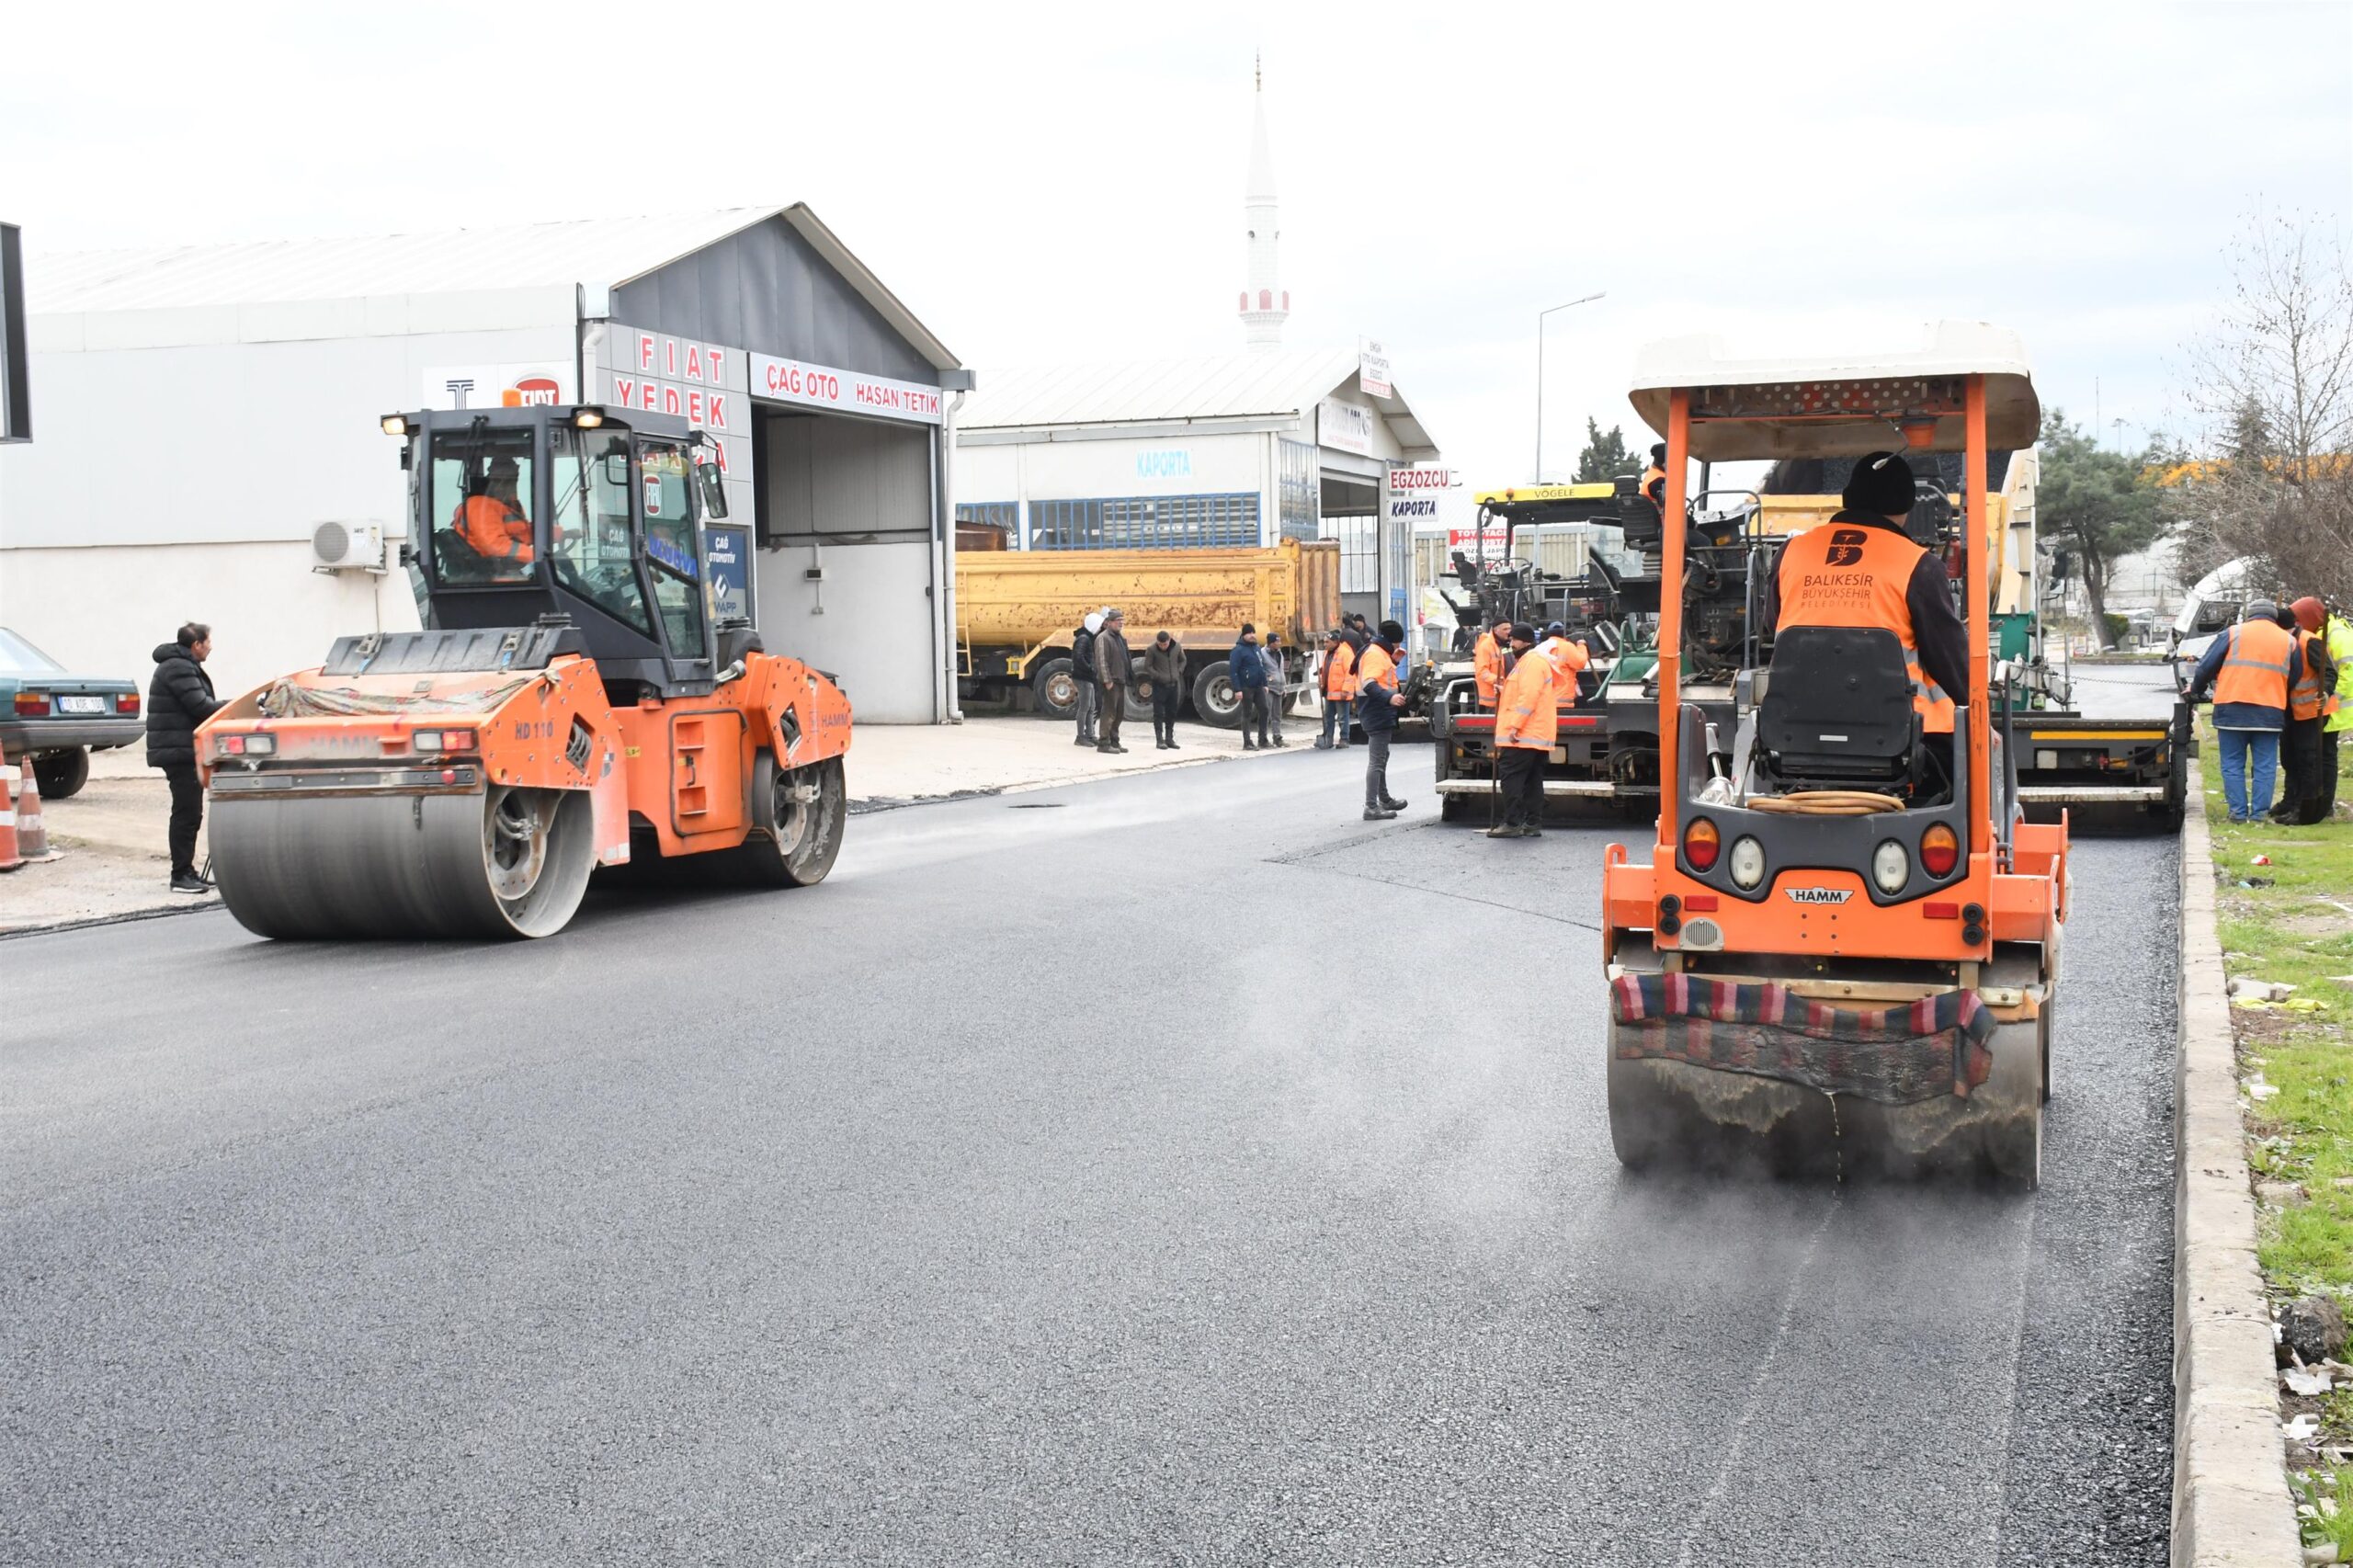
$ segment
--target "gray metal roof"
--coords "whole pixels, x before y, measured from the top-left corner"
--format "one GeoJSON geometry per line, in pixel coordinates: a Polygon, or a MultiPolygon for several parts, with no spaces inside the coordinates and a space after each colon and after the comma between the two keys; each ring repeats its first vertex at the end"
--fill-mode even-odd
{"type": "Polygon", "coordinates": [[[955,368],[960,362],[807,208],[800,203],[790,208],[747,207],[676,215],[595,219],[438,233],[32,255],[27,260],[28,312],[39,315],[265,304],[377,296],[453,293],[584,284],[597,291],[619,288],[742,231],[779,216],[813,244],[890,323],[939,369],[955,368]]]}
{"type": "MultiPolygon", "coordinates": [[[[1207,358],[1074,364],[984,370],[957,417],[959,430],[1099,425],[1300,415],[1336,392],[1358,392],[1358,352],[1352,348],[1291,348],[1207,358]]],[[[1402,395],[1371,399],[1410,457],[1436,456],[1436,444],[1402,395]]]]}

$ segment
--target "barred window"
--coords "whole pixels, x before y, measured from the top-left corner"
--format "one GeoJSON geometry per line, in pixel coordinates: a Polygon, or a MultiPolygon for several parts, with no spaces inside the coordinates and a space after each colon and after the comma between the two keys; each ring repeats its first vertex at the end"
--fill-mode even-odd
{"type": "Polygon", "coordinates": [[[1311,540],[1318,539],[1319,476],[1317,449],[1313,444],[1279,440],[1279,516],[1280,538],[1311,540]]]}
{"type": "Polygon", "coordinates": [[[1260,543],[1260,496],[1256,493],[1034,501],[1029,502],[1029,547],[1033,550],[1181,548],[1220,546],[1255,548],[1260,543]]]}
{"type": "Polygon", "coordinates": [[[1339,541],[1341,572],[1340,591],[1344,594],[1370,594],[1379,591],[1379,518],[1370,515],[1343,515],[1321,518],[1321,538],[1339,541]]]}

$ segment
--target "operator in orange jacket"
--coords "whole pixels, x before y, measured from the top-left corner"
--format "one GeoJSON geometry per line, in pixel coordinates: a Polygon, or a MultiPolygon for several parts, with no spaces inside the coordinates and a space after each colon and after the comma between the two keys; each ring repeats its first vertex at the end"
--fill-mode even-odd
{"type": "Polygon", "coordinates": [[[1479,708],[1491,711],[1495,710],[1504,677],[1506,662],[1505,650],[1512,639],[1513,628],[1509,619],[1498,619],[1493,627],[1481,633],[1474,645],[1474,669],[1479,708]]]}
{"type": "Polygon", "coordinates": [[[1542,809],[1542,766],[1558,741],[1558,709],[1576,705],[1578,674],[1589,662],[1585,646],[1567,641],[1563,625],[1554,621],[1539,647],[1532,628],[1515,627],[1510,634],[1518,658],[1502,691],[1495,734],[1498,790],[1503,801],[1504,821],[1488,831],[1490,838],[1540,837],[1542,809]]]}
{"type": "Polygon", "coordinates": [[[512,562],[518,566],[529,566],[534,561],[530,524],[517,496],[518,465],[514,458],[500,455],[490,460],[482,491],[463,498],[450,523],[458,537],[486,561],[512,562]]]}
{"type": "Polygon", "coordinates": [[[1924,734],[1949,736],[1955,728],[1956,698],[1968,690],[1968,645],[1942,559],[1913,541],[1904,530],[1915,494],[1911,466],[1899,455],[1883,450],[1860,458],[1842,494],[1842,508],[1826,522],[1790,539],[1776,574],[1776,632],[1797,627],[1880,628],[1893,632],[1900,644],[1924,734]]]}

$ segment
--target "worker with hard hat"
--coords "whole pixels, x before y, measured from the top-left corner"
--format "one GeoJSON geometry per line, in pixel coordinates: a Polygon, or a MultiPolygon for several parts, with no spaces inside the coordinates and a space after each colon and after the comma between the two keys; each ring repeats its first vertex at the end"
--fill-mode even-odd
{"type": "Polygon", "coordinates": [[[480,490],[463,498],[450,524],[458,537],[485,560],[508,562],[528,567],[534,560],[530,524],[517,495],[519,469],[515,458],[501,455],[491,459],[480,490]]]}
{"type": "Polygon", "coordinates": [[[1577,675],[1589,663],[1586,648],[1566,639],[1564,627],[1557,621],[1551,624],[1540,645],[1531,627],[1515,627],[1510,634],[1518,656],[1502,691],[1496,726],[1496,773],[1505,820],[1487,831],[1489,838],[1540,837],[1543,764],[1558,742],[1558,710],[1577,701],[1577,675]]]}
{"type": "Polygon", "coordinates": [[[1877,628],[1893,631],[1901,646],[1924,734],[1949,736],[1954,729],[1956,695],[1967,693],[1968,644],[1943,561],[1910,539],[1904,528],[1915,494],[1914,473],[1902,455],[1881,450],[1860,458],[1841,495],[1842,506],[1827,522],[1791,537],[1784,549],[1776,577],[1776,633],[1801,627],[1877,628]]]}
{"type": "Polygon", "coordinates": [[[2313,825],[2328,819],[2333,809],[2336,747],[2328,742],[2326,725],[2341,708],[2336,689],[2340,672],[2326,642],[2325,610],[2319,599],[2305,596],[2279,614],[2296,645],[2296,663],[2290,687],[2288,718],[2282,733],[2283,784],[2281,798],[2269,815],[2282,824],[2313,825]]]}
{"type": "Polygon", "coordinates": [[[2194,671],[2186,697],[2193,704],[2205,699],[2211,686],[2229,821],[2241,824],[2262,820],[2271,802],[2279,749],[2299,651],[2293,638],[2277,624],[2277,606],[2266,597],[2248,602],[2242,620],[2214,639],[2194,671]]]}
{"type": "Polygon", "coordinates": [[[1481,633],[1474,645],[1474,671],[1479,708],[1492,711],[1495,708],[1506,669],[1506,650],[1512,642],[1513,625],[1507,619],[1498,618],[1493,626],[1481,633]]]}

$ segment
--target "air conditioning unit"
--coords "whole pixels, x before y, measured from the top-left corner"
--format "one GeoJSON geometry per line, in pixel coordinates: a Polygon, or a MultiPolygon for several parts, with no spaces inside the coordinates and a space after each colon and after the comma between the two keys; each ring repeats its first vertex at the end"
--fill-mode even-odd
{"type": "Polygon", "coordinates": [[[317,524],[313,537],[313,570],[325,572],[355,570],[381,571],[384,566],[384,544],[382,525],[373,522],[326,521],[317,524]]]}

